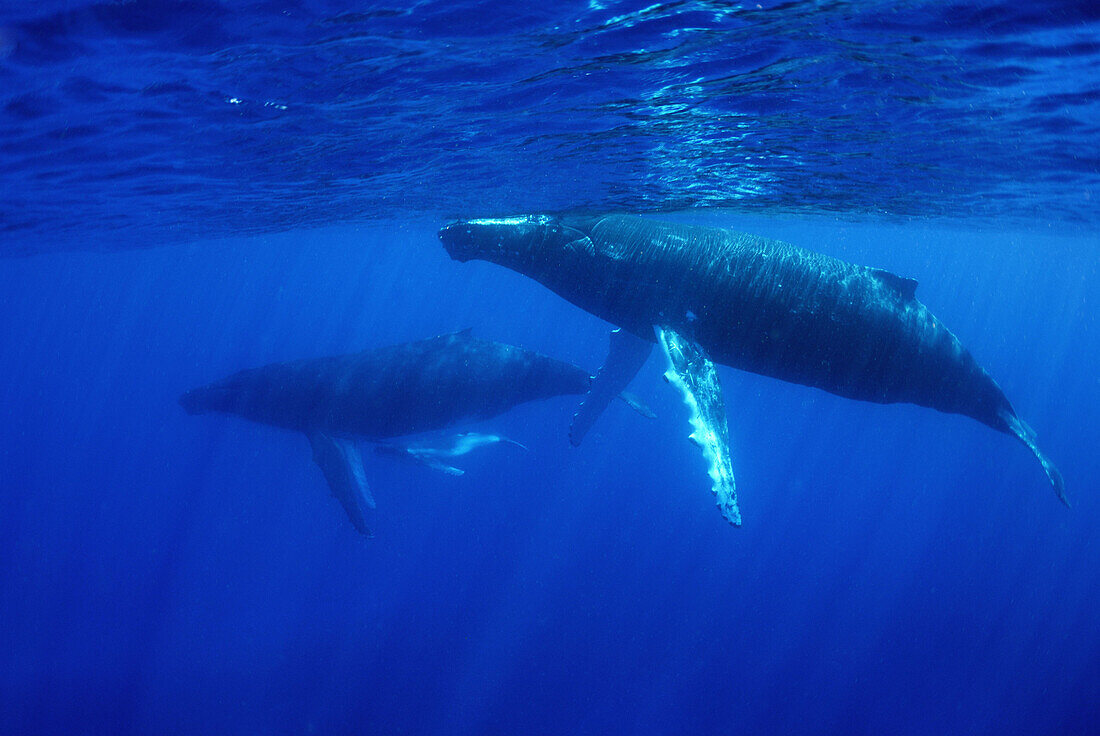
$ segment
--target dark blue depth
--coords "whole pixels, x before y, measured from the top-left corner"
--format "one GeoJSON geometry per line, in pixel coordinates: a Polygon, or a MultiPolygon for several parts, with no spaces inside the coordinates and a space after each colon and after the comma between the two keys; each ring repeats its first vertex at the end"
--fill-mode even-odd
{"type": "Polygon", "coordinates": [[[113,255],[62,255],[10,262],[2,272],[4,374],[0,461],[3,470],[0,731],[58,733],[432,733],[693,732],[1085,734],[1097,725],[1100,644],[1092,616],[1098,602],[1095,480],[1100,474],[1089,428],[1097,425],[1096,261],[1087,242],[1044,235],[743,219],[730,224],[919,278],[922,296],[988,366],[1063,468],[1075,509],[1061,507],[1025,447],[970,420],[915,407],[865,404],[722,368],[745,526],[734,530],[718,514],[678,396],[659,378],[664,364],[654,357],[632,387],[660,416],[646,423],[624,406],[613,406],[579,450],[568,447],[569,398],[521,407],[490,426],[530,446],[530,453],[484,451],[458,479],[380,458],[368,468],[378,505],[369,542],[356,533],[328,491],[302,436],[229,418],[187,416],[175,402],[180,391],[246,365],[343,352],[467,327],[594,368],[604,355],[608,327],[511,272],[483,264],[454,265],[440,249],[433,223],[323,231],[113,255]]]}

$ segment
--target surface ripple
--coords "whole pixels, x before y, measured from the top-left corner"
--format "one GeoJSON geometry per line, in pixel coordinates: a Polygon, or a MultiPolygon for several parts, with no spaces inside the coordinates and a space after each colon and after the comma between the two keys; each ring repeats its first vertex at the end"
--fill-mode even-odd
{"type": "Polygon", "coordinates": [[[50,0],[0,12],[0,226],[6,255],[72,248],[111,249],[361,220],[546,211],[659,211],[698,208],[981,221],[1096,224],[1100,176],[1100,11],[1095,3],[890,3],[560,2],[538,6],[471,0],[366,3],[350,14],[343,3],[315,1],[226,3],[215,0],[147,0],[73,3],[50,0]]]}

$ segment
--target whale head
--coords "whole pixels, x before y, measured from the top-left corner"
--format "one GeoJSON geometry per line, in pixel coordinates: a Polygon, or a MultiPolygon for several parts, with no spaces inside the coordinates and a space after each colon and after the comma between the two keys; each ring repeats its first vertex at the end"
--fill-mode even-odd
{"type": "Polygon", "coordinates": [[[441,229],[439,235],[445,249],[452,259],[459,261],[483,260],[508,268],[535,280],[577,306],[605,318],[610,314],[606,299],[621,292],[615,288],[616,271],[615,252],[607,248],[608,244],[593,235],[602,218],[577,215],[561,216],[528,215],[504,218],[459,220],[441,229]]]}
{"type": "Polygon", "coordinates": [[[584,231],[558,217],[543,215],[522,215],[511,217],[460,220],[441,228],[439,235],[445,249],[452,259],[462,262],[473,260],[483,260],[495,263],[532,276],[545,269],[566,265],[579,254],[591,250],[591,242],[584,231]]]}
{"type": "Polygon", "coordinates": [[[217,411],[224,411],[223,406],[228,403],[228,396],[223,392],[213,390],[209,387],[201,387],[184,392],[178,399],[180,406],[189,414],[194,415],[217,411]]]}
{"type": "Polygon", "coordinates": [[[179,398],[179,403],[186,412],[193,415],[213,412],[224,413],[244,413],[253,392],[248,380],[249,371],[244,371],[216,382],[186,391],[179,398]]]}

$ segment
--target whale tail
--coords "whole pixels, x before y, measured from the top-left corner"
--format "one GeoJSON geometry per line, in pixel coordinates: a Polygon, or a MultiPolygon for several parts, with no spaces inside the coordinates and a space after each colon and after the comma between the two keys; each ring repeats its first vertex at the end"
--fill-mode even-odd
{"type": "Polygon", "coordinates": [[[1005,426],[1005,430],[1021,441],[1036,457],[1050,481],[1057,496],[1067,507],[1071,506],[1065,492],[1064,480],[1056,467],[1046,456],[1037,445],[1035,432],[1009,408],[1001,408],[998,413],[1005,426]]]}

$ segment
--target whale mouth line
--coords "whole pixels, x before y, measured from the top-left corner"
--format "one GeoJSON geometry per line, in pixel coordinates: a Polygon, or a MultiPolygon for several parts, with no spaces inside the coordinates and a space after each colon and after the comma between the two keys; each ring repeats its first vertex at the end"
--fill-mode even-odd
{"type": "Polygon", "coordinates": [[[458,221],[439,229],[438,234],[445,250],[452,259],[461,262],[468,261],[474,257],[473,238],[473,231],[467,221],[458,221]]]}

